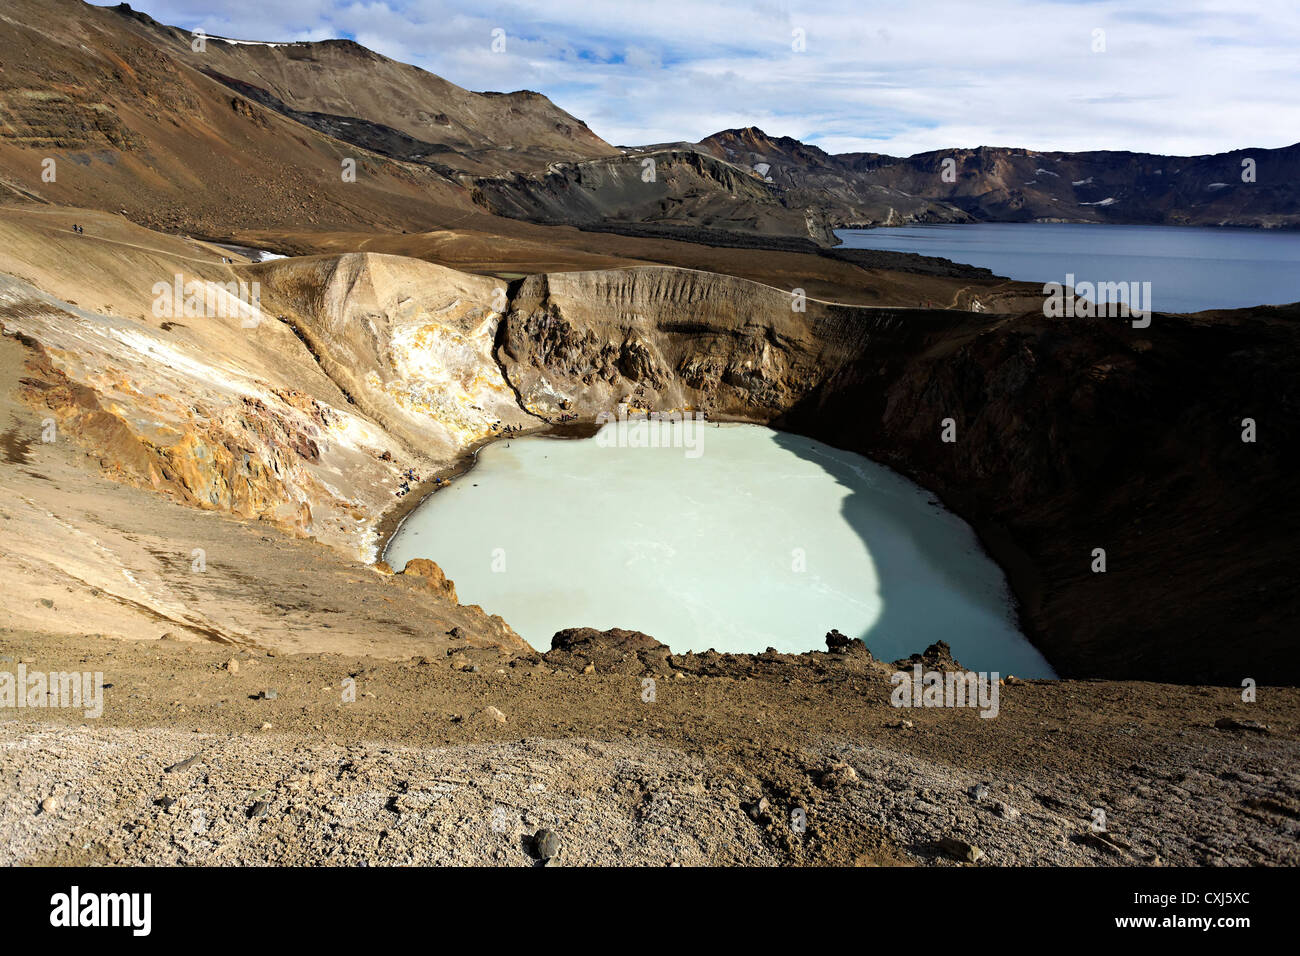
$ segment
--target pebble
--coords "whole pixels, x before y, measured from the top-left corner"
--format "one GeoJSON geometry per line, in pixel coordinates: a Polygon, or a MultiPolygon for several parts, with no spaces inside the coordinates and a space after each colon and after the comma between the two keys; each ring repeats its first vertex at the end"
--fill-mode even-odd
{"type": "Polygon", "coordinates": [[[1242,720],[1230,717],[1226,717],[1217,719],[1214,725],[1216,729],[1227,730],[1246,730],[1267,734],[1271,731],[1268,726],[1258,721],[1252,720],[1242,720]]]}
{"type": "Polygon", "coordinates": [[[506,715],[500,710],[494,706],[487,706],[483,712],[486,715],[499,723],[505,723],[507,719],[506,715]]]}
{"type": "Polygon", "coordinates": [[[43,813],[51,814],[56,812],[60,808],[60,803],[57,797],[51,796],[41,801],[40,808],[43,813]]]}
{"type": "Polygon", "coordinates": [[[963,839],[949,835],[945,835],[938,842],[938,848],[943,852],[957,859],[965,862],[976,863],[985,858],[986,855],[983,850],[963,839]]]}
{"type": "Polygon", "coordinates": [[[859,780],[859,775],[855,768],[843,761],[837,760],[832,760],[820,776],[820,785],[826,789],[836,789],[846,786],[857,784],[859,780]]]}
{"type": "Polygon", "coordinates": [[[549,860],[558,856],[561,849],[561,841],[559,835],[548,829],[540,829],[534,836],[534,847],[539,857],[544,860],[549,860]]]}
{"type": "Polygon", "coordinates": [[[995,813],[1000,817],[1009,821],[1016,821],[1020,816],[1020,811],[1014,807],[1002,801],[998,801],[995,805],[995,813]]]}
{"type": "Polygon", "coordinates": [[[278,698],[278,691],[267,689],[269,690],[263,690],[260,694],[260,699],[267,700],[274,700],[278,698]]]}
{"type": "Polygon", "coordinates": [[[972,800],[976,802],[980,802],[988,798],[990,791],[986,785],[982,784],[978,784],[971,787],[968,792],[972,800]]]}
{"type": "Polygon", "coordinates": [[[239,663],[235,658],[231,658],[225,663],[225,668],[229,673],[234,674],[238,673],[239,669],[239,663]]]}

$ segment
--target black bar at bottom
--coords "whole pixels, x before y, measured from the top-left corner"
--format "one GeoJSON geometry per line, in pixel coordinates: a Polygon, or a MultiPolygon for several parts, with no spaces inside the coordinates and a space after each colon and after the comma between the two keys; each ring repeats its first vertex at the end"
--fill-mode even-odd
{"type": "Polygon", "coordinates": [[[560,939],[609,921],[626,922],[631,933],[698,921],[726,933],[732,944],[751,935],[761,942],[774,920],[888,930],[892,927],[958,941],[968,932],[1024,939],[1035,930],[1062,934],[1044,939],[1113,937],[1182,938],[1194,934],[1226,943],[1258,928],[1280,930],[1294,874],[1287,870],[918,868],[839,870],[625,870],[597,872],[560,868],[549,874],[507,869],[8,869],[0,872],[0,890],[11,927],[22,937],[102,937],[137,943],[237,938],[259,948],[269,944],[375,942],[375,932],[396,926],[491,929],[499,940],[511,934],[535,941],[540,928],[560,939]]]}

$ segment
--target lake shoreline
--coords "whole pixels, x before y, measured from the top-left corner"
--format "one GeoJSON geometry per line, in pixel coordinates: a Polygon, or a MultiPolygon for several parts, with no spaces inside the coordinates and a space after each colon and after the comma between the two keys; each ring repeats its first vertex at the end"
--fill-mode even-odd
{"type": "MultiPolygon", "coordinates": [[[[594,437],[602,425],[593,419],[580,419],[563,423],[551,423],[506,435],[492,435],[471,443],[450,462],[438,470],[426,480],[415,486],[395,504],[385,509],[375,527],[376,542],[374,563],[386,563],[389,548],[405,520],[431,496],[448,487],[453,479],[464,477],[475,467],[480,450],[498,442],[526,438],[547,438],[557,440],[576,440],[594,437]]],[[[718,415],[707,418],[709,424],[768,424],[760,419],[731,415],[718,415]]]]}
{"type": "Polygon", "coordinates": [[[386,562],[389,548],[405,520],[429,497],[450,485],[452,481],[469,473],[477,462],[478,453],[484,448],[497,442],[521,438],[539,437],[566,440],[593,437],[597,429],[595,423],[576,422],[549,424],[506,435],[493,435],[478,440],[465,447],[457,456],[427,479],[412,487],[410,491],[382,513],[375,527],[376,543],[375,563],[386,562]]]}
{"type": "Polygon", "coordinates": [[[1300,303],[1300,229],[1269,229],[1251,226],[1175,226],[1160,224],[1120,224],[1065,221],[1013,223],[916,224],[837,230],[838,250],[917,255],[983,269],[1022,283],[1091,284],[1113,288],[1124,301],[1137,302],[1144,294],[1146,310],[1178,314],[1300,303]]]}
{"type": "Polygon", "coordinates": [[[1060,225],[1073,225],[1107,227],[1146,226],[1182,229],[1237,230],[1252,232],[1300,232],[1300,225],[1264,223],[1252,224],[1221,224],[1164,222],[1160,223],[1140,222],[1095,222],[1088,219],[1063,218],[1040,218],[1029,220],[975,220],[967,222],[913,222],[901,224],[871,223],[837,226],[832,230],[837,237],[840,232],[859,232],[901,229],[925,226],[948,227],[1060,225]]]}
{"type": "MultiPolygon", "coordinates": [[[[493,458],[494,467],[413,525],[406,522],[431,496],[423,495],[389,537],[383,557],[395,571],[416,557],[435,561],[459,589],[463,599],[498,612],[540,653],[557,631],[579,626],[628,628],[654,635],[678,653],[714,649],[726,653],[803,653],[816,645],[828,627],[865,639],[884,659],[902,659],[940,641],[951,641],[975,669],[1051,679],[1056,671],[1021,627],[1017,592],[975,528],[925,488],[882,462],[762,423],[714,419],[715,429],[727,425],[699,466],[708,433],[677,425],[671,437],[640,434],[635,420],[620,422],[610,440],[566,453],[533,443],[493,458]],[[532,533],[516,516],[545,515],[542,532],[532,533]],[[680,596],[666,606],[663,593],[680,596]],[[608,458],[605,449],[628,449],[608,458]]],[[[520,437],[586,438],[593,423],[558,434],[538,431],[520,437]]],[[[477,464],[479,447],[458,462],[462,478],[477,464]]]]}

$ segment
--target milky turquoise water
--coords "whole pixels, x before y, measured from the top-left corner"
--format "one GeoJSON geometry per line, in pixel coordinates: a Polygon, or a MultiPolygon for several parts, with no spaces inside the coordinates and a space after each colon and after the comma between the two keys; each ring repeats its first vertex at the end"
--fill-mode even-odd
{"type": "Polygon", "coordinates": [[[846,248],[867,248],[919,253],[991,269],[996,274],[1019,280],[1064,283],[1068,274],[1087,282],[1150,282],[1154,311],[1184,312],[1300,302],[1300,232],[1230,228],[1048,223],[988,223],[959,225],[931,225],[836,231],[846,248]]]}
{"type": "Polygon", "coordinates": [[[1051,667],[1017,630],[1003,574],[981,550],[969,526],[937,505],[927,492],[881,465],[808,439],[750,425],[660,425],[659,447],[632,447],[636,425],[615,422],[591,440],[517,439],[486,446],[470,472],[420,505],[401,526],[385,557],[397,569],[414,556],[432,558],[455,581],[460,599],[501,615],[535,648],[547,650],[554,632],[570,626],[643,630],[676,651],[761,652],[770,646],[786,653],[825,648],[823,635],[832,628],[865,640],[876,657],[892,661],[944,639],[969,669],[1051,677],[1051,667]]]}

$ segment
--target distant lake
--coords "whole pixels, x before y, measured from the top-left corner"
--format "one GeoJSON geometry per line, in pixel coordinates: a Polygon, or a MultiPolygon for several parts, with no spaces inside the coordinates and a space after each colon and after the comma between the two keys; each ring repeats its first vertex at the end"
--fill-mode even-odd
{"type": "Polygon", "coordinates": [[[1232,228],[1035,223],[958,225],[923,225],[862,230],[836,230],[845,247],[913,252],[986,268],[1001,276],[1033,282],[1064,282],[1068,273],[1081,282],[1151,282],[1152,309],[1170,313],[1300,302],[1300,233],[1232,228]]]}

